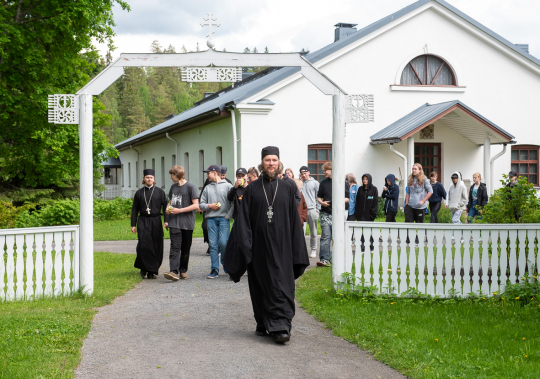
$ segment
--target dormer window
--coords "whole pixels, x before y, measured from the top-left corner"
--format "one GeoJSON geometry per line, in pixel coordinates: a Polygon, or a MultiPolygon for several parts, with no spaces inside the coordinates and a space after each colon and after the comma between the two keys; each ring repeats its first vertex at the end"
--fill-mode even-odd
{"type": "Polygon", "coordinates": [[[456,86],[456,82],[455,75],[450,66],[445,61],[438,57],[431,55],[420,55],[409,62],[403,70],[400,83],[402,85],[427,86],[456,86]]]}

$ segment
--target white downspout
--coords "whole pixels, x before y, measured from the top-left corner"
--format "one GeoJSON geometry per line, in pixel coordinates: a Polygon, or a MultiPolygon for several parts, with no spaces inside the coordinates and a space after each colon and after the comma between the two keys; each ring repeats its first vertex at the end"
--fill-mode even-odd
{"type": "Polygon", "coordinates": [[[166,136],[166,137],[176,143],[176,148],[175,161],[175,165],[179,164],[178,163],[178,148],[179,144],[176,140],[169,136],[169,134],[167,131],[166,136]]]}
{"type": "Polygon", "coordinates": [[[235,111],[235,107],[233,104],[230,109],[232,123],[233,139],[233,155],[234,163],[233,165],[234,169],[234,173],[236,173],[238,162],[237,156],[238,152],[237,151],[237,141],[238,143],[237,136],[236,128],[235,111]]]}
{"type": "Polygon", "coordinates": [[[408,162],[407,157],[394,149],[393,144],[390,144],[390,150],[395,154],[402,158],[404,162],[404,168],[403,175],[405,175],[404,179],[402,180],[407,180],[407,176],[408,162]]]}
{"type": "Polygon", "coordinates": [[[490,164],[490,186],[489,191],[491,196],[493,193],[493,162],[500,157],[505,154],[507,146],[507,144],[503,144],[503,150],[492,158],[491,157],[490,164]]]}

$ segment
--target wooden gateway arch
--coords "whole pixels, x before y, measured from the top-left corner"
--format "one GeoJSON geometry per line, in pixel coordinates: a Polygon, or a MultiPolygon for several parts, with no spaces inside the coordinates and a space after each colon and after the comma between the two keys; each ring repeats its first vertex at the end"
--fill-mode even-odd
{"type": "MultiPolygon", "coordinates": [[[[332,144],[333,175],[332,188],[333,194],[341,194],[345,185],[345,151],[344,144],[346,123],[373,122],[373,95],[349,95],[335,83],[321,72],[299,53],[268,53],[252,54],[225,52],[219,52],[212,49],[214,43],[208,39],[209,50],[200,52],[165,54],[123,54],[75,94],[67,95],[63,94],[49,95],[49,122],[60,124],[79,124],[80,192],[80,237],[79,241],[80,263],[80,286],[85,294],[92,294],[94,285],[93,268],[93,168],[92,160],[93,96],[100,94],[124,74],[124,67],[181,67],[188,73],[195,71],[200,75],[194,80],[189,75],[182,75],[187,81],[214,81],[235,82],[239,78],[237,74],[241,67],[300,67],[302,75],[324,94],[332,96],[333,128],[332,144]]],[[[345,270],[344,252],[345,248],[345,202],[343,196],[333,196],[333,203],[333,269],[332,274],[335,284],[345,270]]],[[[235,137],[233,145],[235,169],[237,164],[237,143],[235,137]]]]}

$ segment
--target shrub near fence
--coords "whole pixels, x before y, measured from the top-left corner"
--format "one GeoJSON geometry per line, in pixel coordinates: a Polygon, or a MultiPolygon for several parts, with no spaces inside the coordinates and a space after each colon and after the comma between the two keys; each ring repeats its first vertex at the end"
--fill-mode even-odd
{"type": "MultiPolygon", "coordinates": [[[[0,229],[37,227],[50,226],[74,225],[79,223],[80,213],[80,201],[77,199],[64,199],[50,202],[44,205],[26,205],[22,207],[15,207],[10,203],[1,203],[0,210],[0,229]]],[[[117,198],[113,200],[94,199],[94,220],[97,221],[127,219],[131,213],[131,208],[133,203],[133,199],[117,198]]]]}
{"type": "Polygon", "coordinates": [[[346,246],[344,267],[336,267],[338,276],[344,273],[349,277],[354,276],[354,284],[365,287],[376,287],[378,292],[392,292],[401,294],[412,289],[426,295],[439,296],[466,296],[471,293],[488,295],[503,292],[507,285],[515,284],[523,281],[538,282],[538,264],[540,260],[537,235],[540,230],[540,224],[509,225],[491,224],[462,225],[346,222],[346,246]]]}

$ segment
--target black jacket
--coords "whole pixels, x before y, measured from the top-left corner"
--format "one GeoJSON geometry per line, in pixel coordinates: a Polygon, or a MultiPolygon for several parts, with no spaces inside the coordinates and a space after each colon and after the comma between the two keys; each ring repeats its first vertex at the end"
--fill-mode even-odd
{"type": "Polygon", "coordinates": [[[233,186],[229,191],[227,195],[227,200],[231,202],[234,202],[233,219],[237,220],[238,213],[242,205],[244,200],[243,196],[247,187],[240,187],[236,188],[233,186]]]}
{"type": "MultiPolygon", "coordinates": [[[[488,198],[487,189],[485,183],[480,183],[479,187],[477,191],[477,203],[482,209],[488,202],[488,198]]],[[[472,207],[473,198],[472,193],[474,185],[474,184],[470,186],[469,194],[467,208],[469,211],[472,207]]]]}
{"type": "Polygon", "coordinates": [[[355,215],[357,221],[374,221],[378,213],[378,191],[377,187],[373,186],[372,182],[372,178],[370,174],[364,174],[362,177],[362,181],[364,177],[368,177],[368,181],[367,190],[364,186],[363,183],[361,182],[357,192],[355,207],[355,215]]]}
{"type": "Polygon", "coordinates": [[[382,194],[382,198],[386,199],[385,204],[385,208],[384,206],[385,213],[390,212],[397,212],[398,210],[399,189],[399,185],[396,185],[395,178],[394,174],[389,174],[385,179],[385,186],[387,190],[383,190],[382,194]],[[386,179],[390,180],[393,186],[389,186],[386,181],[386,179]]]}

